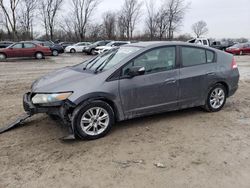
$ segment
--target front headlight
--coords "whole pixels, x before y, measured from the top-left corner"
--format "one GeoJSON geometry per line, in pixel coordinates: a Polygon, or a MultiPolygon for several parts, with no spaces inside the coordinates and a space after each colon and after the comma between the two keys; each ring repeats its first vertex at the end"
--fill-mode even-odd
{"type": "Polygon", "coordinates": [[[36,94],[32,99],[33,104],[43,104],[57,102],[65,100],[71,95],[72,95],[72,92],[65,92],[67,93],[62,93],[46,94],[36,94]]]}

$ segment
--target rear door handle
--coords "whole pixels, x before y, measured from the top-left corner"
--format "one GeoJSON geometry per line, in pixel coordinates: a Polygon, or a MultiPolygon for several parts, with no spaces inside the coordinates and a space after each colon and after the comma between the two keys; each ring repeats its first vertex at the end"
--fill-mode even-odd
{"type": "Polygon", "coordinates": [[[215,75],[215,72],[208,72],[207,75],[210,76],[215,75]]]}
{"type": "Polygon", "coordinates": [[[166,84],[175,83],[176,83],[177,80],[175,79],[166,79],[165,82],[166,84]]]}

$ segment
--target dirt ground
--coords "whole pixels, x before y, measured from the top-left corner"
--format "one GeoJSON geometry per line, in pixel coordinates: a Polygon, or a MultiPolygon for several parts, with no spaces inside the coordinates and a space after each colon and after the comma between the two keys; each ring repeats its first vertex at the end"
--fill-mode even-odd
{"type": "MultiPolygon", "coordinates": [[[[229,98],[224,110],[218,113],[207,113],[197,108],[164,114],[118,123],[113,129],[109,135],[101,139],[93,141],[75,141],[67,143],[58,140],[67,133],[60,125],[45,115],[38,115],[29,120],[25,126],[0,135],[0,188],[42,187],[109,188],[123,188],[142,187],[169,188],[181,187],[220,188],[250,187],[250,56],[237,57],[241,76],[239,91],[233,97],[229,98]]],[[[87,56],[63,54],[56,58],[52,57],[42,61],[24,59],[20,60],[8,60],[8,62],[0,62],[0,127],[23,112],[22,107],[22,94],[28,91],[33,80],[50,71],[58,68],[75,64],[80,62],[87,56]]]]}

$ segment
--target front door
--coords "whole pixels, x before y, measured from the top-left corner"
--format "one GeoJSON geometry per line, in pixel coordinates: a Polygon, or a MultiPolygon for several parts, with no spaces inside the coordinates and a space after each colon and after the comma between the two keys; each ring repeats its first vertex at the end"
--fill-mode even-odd
{"type": "Polygon", "coordinates": [[[14,45],[10,48],[9,47],[8,57],[21,57],[22,55],[23,44],[21,43],[17,43],[14,45]]]}
{"type": "Polygon", "coordinates": [[[120,95],[124,113],[127,118],[130,118],[148,114],[153,114],[157,112],[172,110],[178,108],[178,93],[179,71],[176,67],[176,47],[163,47],[151,50],[145,53],[134,59],[125,66],[122,70],[122,76],[119,82],[119,87],[120,95]],[[131,78],[126,78],[127,72],[133,66],[139,66],[145,68],[145,74],[131,78]]]}

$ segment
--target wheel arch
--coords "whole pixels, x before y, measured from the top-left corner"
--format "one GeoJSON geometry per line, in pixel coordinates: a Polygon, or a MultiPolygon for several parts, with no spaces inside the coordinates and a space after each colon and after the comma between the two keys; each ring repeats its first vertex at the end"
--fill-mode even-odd
{"type": "Polygon", "coordinates": [[[6,53],[4,52],[0,52],[0,54],[4,54],[6,58],[8,57],[6,53]]]}
{"type": "Polygon", "coordinates": [[[88,98],[84,99],[79,102],[77,102],[77,104],[75,108],[75,109],[80,106],[89,104],[90,103],[94,101],[102,101],[108,104],[109,105],[110,105],[114,112],[115,120],[116,121],[120,121],[122,119],[121,115],[122,115],[120,111],[119,112],[118,107],[116,103],[111,99],[109,98],[111,97],[103,96],[89,96],[88,98]]]}
{"type": "Polygon", "coordinates": [[[212,89],[215,85],[220,84],[224,86],[226,90],[226,97],[228,97],[229,93],[229,87],[228,83],[227,83],[224,81],[219,81],[217,82],[216,82],[211,85],[210,86],[208,92],[212,89]]]}
{"type": "Polygon", "coordinates": [[[36,55],[37,53],[41,53],[43,55],[45,54],[41,51],[37,51],[33,54],[36,55]]]}

